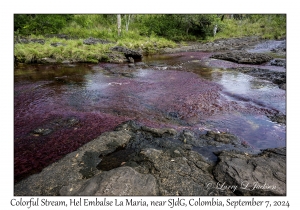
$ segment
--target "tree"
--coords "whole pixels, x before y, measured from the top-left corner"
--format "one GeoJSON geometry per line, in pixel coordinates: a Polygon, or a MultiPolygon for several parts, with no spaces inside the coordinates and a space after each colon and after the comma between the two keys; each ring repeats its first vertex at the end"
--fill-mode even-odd
{"type": "Polygon", "coordinates": [[[119,13],[117,16],[117,22],[118,36],[122,35],[121,34],[121,16],[119,13]]]}
{"type": "Polygon", "coordinates": [[[128,31],[129,26],[131,18],[134,16],[129,14],[127,15],[125,15],[125,23],[126,31],[128,31]]]}
{"type": "Polygon", "coordinates": [[[73,15],[65,14],[15,14],[14,17],[14,31],[18,33],[26,35],[33,34],[37,34],[58,33],[60,29],[61,29],[67,25],[67,23],[73,19],[73,15]]]}

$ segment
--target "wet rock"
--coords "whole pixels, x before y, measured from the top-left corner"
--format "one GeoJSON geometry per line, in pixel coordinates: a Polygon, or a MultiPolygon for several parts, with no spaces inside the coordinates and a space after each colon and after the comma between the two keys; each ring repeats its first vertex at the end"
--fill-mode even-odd
{"type": "Polygon", "coordinates": [[[121,166],[129,160],[133,154],[134,154],[135,150],[131,148],[126,149],[125,146],[126,145],[121,145],[113,152],[107,155],[104,155],[100,154],[101,162],[97,165],[97,169],[104,171],[108,171],[110,170],[121,166]]]}
{"type": "Polygon", "coordinates": [[[279,88],[285,90],[286,90],[286,83],[282,83],[284,84],[279,84],[279,88]]]}
{"type": "Polygon", "coordinates": [[[146,64],[143,62],[135,62],[135,65],[138,67],[148,67],[147,64],[146,64]]]}
{"type": "Polygon", "coordinates": [[[57,63],[57,60],[52,58],[43,58],[38,61],[36,62],[41,63],[57,63]]]}
{"type": "Polygon", "coordinates": [[[37,195],[59,195],[59,190],[64,186],[72,185],[81,181],[86,181],[86,176],[90,177],[88,170],[92,171],[93,176],[102,172],[97,169],[97,164],[101,161],[100,154],[106,155],[116,150],[117,147],[126,144],[130,140],[131,136],[128,131],[123,130],[104,133],[99,137],[81,147],[77,150],[67,155],[59,161],[52,164],[44,169],[39,174],[35,174],[15,184],[14,189],[14,194],[19,196],[30,195],[32,196],[37,195]],[[88,167],[84,165],[88,163],[88,167]]]}
{"type": "Polygon", "coordinates": [[[135,64],[131,63],[127,65],[129,66],[127,67],[134,68],[135,66],[135,64]]]}
{"type": "Polygon", "coordinates": [[[208,131],[206,135],[206,137],[209,137],[207,138],[221,143],[230,144],[228,143],[236,144],[236,145],[240,143],[237,138],[237,137],[231,134],[227,133],[222,133],[218,132],[208,131]]]}
{"type": "Polygon", "coordinates": [[[124,54],[127,59],[129,59],[129,57],[130,57],[135,60],[141,60],[143,56],[140,52],[134,50],[119,46],[116,46],[110,49],[113,51],[116,51],[124,53],[124,54]]]}
{"type": "Polygon", "coordinates": [[[35,135],[40,135],[44,136],[49,134],[53,131],[51,129],[47,128],[38,128],[34,130],[33,130],[32,134],[35,135]]]}
{"type": "Polygon", "coordinates": [[[68,76],[63,76],[59,77],[55,77],[54,79],[56,79],[54,80],[60,83],[67,83],[68,76]]]}
{"type": "Polygon", "coordinates": [[[85,182],[76,184],[74,189],[74,184],[69,186],[63,187],[60,191],[60,195],[67,196],[79,195],[80,196],[150,196],[157,195],[158,191],[156,181],[154,177],[150,174],[143,174],[139,173],[130,167],[120,167],[107,172],[104,172],[100,174],[85,182]]]}
{"type": "Polygon", "coordinates": [[[270,64],[274,66],[281,66],[286,68],[286,60],[284,59],[275,59],[271,61],[270,64]]]}
{"type": "Polygon", "coordinates": [[[132,57],[128,57],[128,59],[130,63],[134,63],[134,59],[132,57]]]}
{"type": "Polygon", "coordinates": [[[236,68],[232,68],[232,70],[234,70],[239,71],[252,76],[269,81],[270,81],[273,83],[278,85],[278,87],[285,90],[286,78],[286,72],[276,72],[265,69],[256,68],[248,67],[240,67],[236,68]]]}
{"type": "Polygon", "coordinates": [[[286,115],[285,115],[281,113],[277,113],[273,115],[269,115],[268,117],[274,122],[276,122],[282,124],[286,124],[286,115]]]}
{"type": "MultiPolygon", "coordinates": [[[[177,132],[176,130],[168,128],[154,128],[139,124],[134,121],[129,121],[117,127],[114,131],[104,133],[98,138],[88,143],[74,152],[69,154],[59,161],[45,168],[41,173],[31,176],[15,185],[15,195],[102,195],[152,195],[150,196],[161,195],[171,196],[178,195],[188,196],[227,195],[236,195],[236,192],[231,189],[221,190],[214,186],[218,186],[218,182],[225,178],[221,177],[222,161],[218,164],[218,168],[214,170],[215,164],[210,161],[203,155],[197,152],[197,146],[203,146],[208,145],[212,142],[222,145],[228,145],[239,144],[235,137],[231,134],[214,132],[208,132],[204,134],[197,134],[192,131],[177,132]],[[216,180],[212,171],[218,176],[218,180],[216,180]]],[[[236,153],[231,154],[244,154],[242,151],[249,151],[240,144],[235,146],[236,153]],[[243,147],[245,150],[239,149],[243,147]]],[[[221,159],[224,155],[224,151],[220,151],[219,156],[221,159]]],[[[281,173],[277,173],[277,177],[284,177],[281,173]]],[[[255,176],[251,173],[254,171],[249,171],[249,176],[255,176]]],[[[267,162],[269,157],[262,156],[267,162]]],[[[244,162],[244,156],[242,155],[240,160],[244,162]]],[[[233,148],[232,146],[229,155],[233,148]]],[[[269,181],[266,176],[266,181],[269,181]]]]}
{"type": "Polygon", "coordinates": [[[83,44],[90,45],[94,45],[99,43],[102,44],[107,44],[112,43],[112,42],[105,40],[94,38],[90,37],[90,38],[83,40],[83,44]]]}
{"type": "Polygon", "coordinates": [[[249,64],[260,64],[265,63],[273,59],[272,57],[266,54],[260,53],[250,53],[242,51],[232,51],[234,52],[229,52],[225,53],[212,55],[211,58],[219,59],[224,60],[231,61],[236,63],[249,64]]]}
{"type": "Polygon", "coordinates": [[[271,51],[276,53],[281,52],[286,52],[286,40],[282,40],[284,41],[280,42],[280,44],[275,47],[271,49],[271,51]]]}
{"type": "Polygon", "coordinates": [[[266,196],[286,195],[286,148],[281,148],[277,149],[272,149],[264,150],[260,155],[254,155],[242,154],[235,152],[222,152],[219,156],[220,161],[214,169],[213,173],[217,181],[221,183],[225,183],[229,186],[238,186],[236,192],[237,195],[251,196],[255,195],[266,196]]]}
{"type": "Polygon", "coordinates": [[[178,112],[170,112],[169,111],[168,116],[172,118],[178,119],[180,115],[179,114],[178,112]]]}

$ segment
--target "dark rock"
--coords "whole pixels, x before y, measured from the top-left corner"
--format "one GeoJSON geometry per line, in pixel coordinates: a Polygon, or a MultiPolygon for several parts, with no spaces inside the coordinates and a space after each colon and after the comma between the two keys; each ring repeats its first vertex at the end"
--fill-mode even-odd
{"type": "Polygon", "coordinates": [[[87,45],[94,45],[99,43],[102,44],[107,44],[112,43],[112,42],[105,40],[94,38],[90,37],[90,38],[84,40],[83,43],[87,45]]]}
{"type": "Polygon", "coordinates": [[[56,43],[51,43],[50,45],[54,47],[62,46],[66,46],[67,45],[59,42],[56,43]]]}
{"type": "Polygon", "coordinates": [[[57,60],[52,58],[42,58],[38,61],[36,62],[40,63],[57,63],[57,60]]]}
{"type": "Polygon", "coordinates": [[[18,38],[20,37],[16,38],[15,42],[18,43],[26,44],[30,43],[30,40],[26,38],[18,38]]]}
{"type": "Polygon", "coordinates": [[[17,66],[19,62],[18,58],[14,55],[14,67],[16,67],[17,66]]]}
{"type": "Polygon", "coordinates": [[[97,166],[97,169],[104,171],[108,171],[115,168],[122,166],[122,164],[127,162],[130,158],[133,153],[134,155],[135,150],[131,148],[126,149],[125,146],[126,145],[121,145],[113,152],[109,154],[103,156],[102,153],[100,156],[102,160],[101,161],[97,166]]]}
{"type": "Polygon", "coordinates": [[[228,143],[236,144],[236,145],[240,143],[236,136],[233,135],[228,133],[222,133],[218,132],[208,131],[206,135],[207,138],[208,136],[208,139],[214,140],[221,143],[230,144],[228,143]]]}
{"type": "MultiPolygon", "coordinates": [[[[79,123],[79,120],[73,117],[69,117],[71,118],[63,119],[55,119],[49,123],[48,123],[42,126],[44,127],[37,128],[31,132],[34,135],[43,135],[41,136],[47,135],[62,128],[69,128],[74,126],[79,123]]],[[[57,81],[61,82],[65,82],[65,78],[66,76],[62,77],[56,77],[57,81]]]]}
{"type": "Polygon", "coordinates": [[[285,115],[281,113],[277,113],[273,115],[269,115],[268,117],[274,122],[276,122],[282,124],[286,124],[286,115],[285,115]]]}
{"type": "Polygon", "coordinates": [[[80,170],[79,171],[82,175],[83,179],[87,179],[93,177],[98,171],[96,167],[95,169],[95,165],[98,165],[101,160],[99,158],[99,153],[97,152],[93,152],[87,151],[83,154],[82,159],[82,163],[81,161],[82,166],[80,170]]]}
{"type": "Polygon", "coordinates": [[[121,76],[129,78],[133,78],[136,76],[132,73],[128,72],[124,72],[120,73],[121,76]]]}
{"type": "Polygon", "coordinates": [[[271,50],[271,51],[276,53],[281,52],[286,52],[286,40],[282,40],[284,41],[280,42],[280,44],[272,49],[271,50]]]}
{"type": "Polygon", "coordinates": [[[15,184],[14,189],[14,194],[19,196],[30,195],[32,196],[37,195],[42,195],[46,196],[51,195],[59,195],[59,191],[63,186],[67,186],[81,181],[85,181],[84,177],[89,176],[88,169],[92,171],[93,175],[97,175],[101,172],[97,168],[98,163],[101,161],[100,154],[108,154],[114,151],[117,147],[125,144],[129,141],[131,137],[127,131],[122,130],[120,131],[109,132],[103,134],[99,137],[92,141],[86,144],[77,150],[67,155],[59,161],[52,164],[43,170],[41,173],[33,175],[15,184]],[[89,164],[86,168],[85,164],[89,164]]]}
{"type": "Polygon", "coordinates": [[[158,191],[157,184],[155,178],[150,174],[143,174],[139,173],[130,167],[120,167],[107,172],[104,172],[96,176],[89,180],[63,187],[60,191],[60,195],[67,196],[79,195],[80,196],[150,196],[157,195],[158,191]]]}
{"type": "Polygon", "coordinates": [[[149,67],[143,62],[137,62],[134,64],[138,67],[149,67]]]}
{"type": "Polygon", "coordinates": [[[144,131],[148,132],[155,137],[161,137],[167,135],[173,136],[176,135],[176,130],[172,129],[164,128],[154,128],[143,126],[142,125],[141,130],[144,131]]]}
{"type": "Polygon", "coordinates": [[[32,131],[34,132],[31,132],[35,135],[40,135],[44,136],[49,134],[53,131],[51,129],[45,128],[38,128],[32,131]]]}
{"type": "Polygon", "coordinates": [[[30,42],[42,44],[42,46],[45,42],[45,40],[43,39],[31,39],[30,42]]]}
{"type": "Polygon", "coordinates": [[[179,113],[177,112],[169,112],[168,115],[169,117],[178,119],[179,117],[179,113]]]}
{"type": "Polygon", "coordinates": [[[45,41],[44,39],[31,39],[23,38],[19,38],[15,41],[17,41],[17,43],[21,43],[25,44],[32,43],[38,43],[44,45],[45,41]]]}
{"type": "Polygon", "coordinates": [[[124,53],[116,52],[116,51],[114,52],[108,53],[108,59],[107,61],[111,63],[125,63],[127,62],[127,58],[125,57],[124,53]]]}
{"type": "Polygon", "coordinates": [[[135,67],[135,64],[134,63],[130,63],[129,65],[128,63],[128,67],[133,68],[135,67]]]}
{"type": "Polygon", "coordinates": [[[274,196],[279,195],[283,196],[286,195],[286,148],[281,148],[279,149],[274,149],[264,150],[260,155],[255,155],[243,154],[231,151],[222,152],[219,156],[220,161],[214,169],[213,173],[216,179],[220,183],[226,183],[227,186],[237,186],[236,193],[237,195],[252,196],[256,195],[265,196],[274,196]]]}
{"type": "MultiPolygon", "coordinates": [[[[168,128],[156,128],[144,126],[139,124],[134,121],[129,121],[117,127],[115,131],[104,133],[98,138],[88,143],[74,152],[69,154],[59,161],[47,167],[40,173],[29,177],[21,181],[15,185],[15,196],[26,195],[63,195],[67,196],[82,195],[132,195],[136,196],[143,195],[164,195],[168,196],[175,195],[191,196],[224,195],[236,195],[242,192],[231,189],[218,189],[218,185],[224,177],[219,174],[226,174],[220,171],[224,165],[222,157],[227,157],[223,151],[219,151],[219,156],[222,160],[217,164],[218,168],[214,169],[215,163],[211,163],[207,158],[197,152],[197,145],[201,146],[210,145],[212,141],[220,145],[229,145],[238,144],[237,138],[232,135],[227,133],[209,132],[200,135],[188,130],[181,132],[168,128]],[[219,179],[216,180],[212,171],[213,171],[219,179]],[[197,141],[203,142],[198,145],[197,141]]],[[[242,152],[249,150],[241,145],[234,145],[236,152],[231,154],[243,154],[242,152]]],[[[272,156],[253,156],[254,158],[261,157],[266,161],[271,158],[270,164],[276,155],[282,154],[280,150],[272,156]]],[[[286,176],[279,171],[276,176],[280,177],[284,180],[286,176]]],[[[249,171],[248,176],[255,176],[256,171],[249,171]]],[[[241,155],[240,160],[243,163],[245,156],[241,155]]],[[[272,182],[265,176],[266,182],[272,182]]]]}
{"type": "Polygon", "coordinates": [[[168,48],[162,49],[161,48],[160,53],[174,53],[192,51],[208,51],[213,52],[217,51],[230,50],[244,50],[252,46],[254,46],[262,41],[262,38],[261,38],[257,36],[252,36],[250,37],[233,38],[227,39],[223,39],[215,40],[214,42],[202,43],[191,43],[190,42],[188,46],[180,46],[176,48],[168,48]]]}
{"type": "Polygon", "coordinates": [[[279,88],[285,90],[286,90],[286,83],[282,83],[284,84],[279,84],[279,88]]]}
{"type": "Polygon", "coordinates": [[[275,59],[271,61],[270,64],[274,66],[279,66],[286,67],[286,60],[284,59],[275,59]]]}
{"type": "Polygon", "coordinates": [[[143,56],[140,52],[134,50],[119,46],[116,46],[110,49],[113,51],[116,51],[124,53],[125,56],[128,60],[130,56],[132,58],[135,60],[141,60],[143,56]]]}
{"type": "Polygon", "coordinates": [[[52,38],[56,37],[57,38],[64,39],[68,40],[72,38],[68,35],[64,34],[49,34],[45,36],[48,38],[52,38]]]}
{"type": "Polygon", "coordinates": [[[211,58],[219,59],[224,60],[231,61],[236,63],[249,64],[260,64],[265,63],[273,59],[272,57],[266,54],[260,53],[250,53],[242,51],[232,51],[234,52],[229,52],[225,53],[212,55],[211,58]]]}

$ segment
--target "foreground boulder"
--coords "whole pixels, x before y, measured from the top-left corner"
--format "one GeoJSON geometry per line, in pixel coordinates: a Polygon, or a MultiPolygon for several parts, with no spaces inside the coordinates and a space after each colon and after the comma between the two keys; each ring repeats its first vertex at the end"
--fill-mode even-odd
{"type": "MultiPolygon", "coordinates": [[[[233,195],[248,195],[247,193],[232,187],[224,189],[219,188],[220,182],[227,182],[233,185],[239,181],[226,167],[232,161],[235,167],[242,171],[239,175],[248,180],[247,178],[256,176],[255,164],[261,167],[268,162],[268,167],[274,167],[268,170],[276,170],[280,166],[285,169],[285,156],[279,152],[265,152],[260,155],[244,144],[233,134],[210,131],[201,135],[187,129],[180,132],[170,128],[154,128],[138,124],[134,121],[129,121],[120,125],[113,131],[105,133],[98,138],[88,143],[74,152],[69,154],[59,161],[45,168],[41,173],[33,175],[15,184],[14,192],[15,196],[60,195],[66,196],[85,195],[93,196],[97,195],[136,196],[154,196],[158,195],[175,196],[205,196],[220,195],[224,196],[233,195]],[[207,157],[208,150],[212,147],[216,150],[210,150],[211,155],[219,154],[219,163],[207,157]],[[250,157],[253,157],[252,170],[248,169],[250,157]]],[[[263,178],[268,183],[281,187],[281,191],[252,191],[253,195],[280,195],[285,193],[284,183],[285,173],[281,168],[276,175],[267,176],[263,178]],[[275,181],[275,176],[282,177],[283,182],[275,181]]]]}
{"type": "Polygon", "coordinates": [[[225,53],[212,55],[211,58],[219,59],[224,60],[231,61],[236,63],[247,64],[260,64],[265,63],[273,59],[272,57],[266,54],[260,53],[252,53],[241,51],[232,51],[234,52],[229,52],[225,53]]]}
{"type": "Polygon", "coordinates": [[[286,148],[281,148],[279,149],[272,149],[264,150],[261,154],[257,155],[240,154],[236,152],[223,152],[219,155],[220,161],[215,168],[213,172],[216,179],[219,181],[220,185],[218,186],[237,186],[235,195],[242,195],[251,196],[256,195],[263,196],[270,195],[274,196],[278,195],[282,196],[286,195],[286,148]]]}

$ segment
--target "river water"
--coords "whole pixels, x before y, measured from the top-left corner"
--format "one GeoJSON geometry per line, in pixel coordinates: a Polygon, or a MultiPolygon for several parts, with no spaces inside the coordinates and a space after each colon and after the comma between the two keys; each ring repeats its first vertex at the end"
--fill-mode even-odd
{"type": "MultiPolygon", "coordinates": [[[[105,132],[112,130],[119,124],[130,119],[136,120],[143,124],[155,127],[171,127],[178,130],[189,129],[200,133],[209,130],[229,132],[235,134],[243,141],[256,149],[262,149],[286,146],[286,126],[271,121],[266,115],[276,112],[286,113],[286,92],[273,83],[231,70],[230,67],[244,66],[226,61],[222,61],[208,58],[212,53],[194,52],[186,52],[174,54],[147,57],[142,60],[147,66],[128,67],[128,64],[111,64],[107,63],[91,64],[31,65],[20,65],[15,68],[14,77],[14,155],[15,181],[37,172],[105,132]]],[[[276,71],[285,71],[285,69],[264,64],[264,68],[276,71]]]]}

